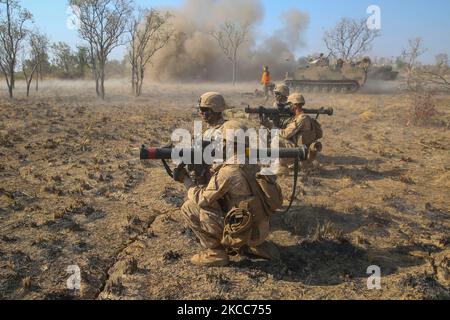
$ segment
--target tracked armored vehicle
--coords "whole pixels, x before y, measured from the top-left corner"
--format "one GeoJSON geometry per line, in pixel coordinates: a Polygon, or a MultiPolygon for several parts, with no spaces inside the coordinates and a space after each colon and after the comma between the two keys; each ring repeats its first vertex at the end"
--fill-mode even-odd
{"type": "Polygon", "coordinates": [[[356,63],[346,63],[339,59],[336,64],[330,65],[328,60],[317,60],[300,67],[294,73],[287,73],[284,83],[294,90],[298,90],[302,92],[317,92],[350,93],[355,92],[362,88],[366,82],[368,73],[371,63],[370,58],[366,58],[356,63]]]}

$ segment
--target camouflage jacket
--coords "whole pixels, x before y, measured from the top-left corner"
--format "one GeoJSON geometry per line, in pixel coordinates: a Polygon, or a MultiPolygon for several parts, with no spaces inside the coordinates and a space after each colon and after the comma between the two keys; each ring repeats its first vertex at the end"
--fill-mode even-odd
{"type": "Polygon", "coordinates": [[[296,146],[304,145],[308,146],[312,144],[315,140],[315,133],[313,127],[312,120],[310,116],[305,114],[301,114],[288,120],[284,125],[284,129],[280,129],[280,138],[286,140],[290,142],[296,146]]]}

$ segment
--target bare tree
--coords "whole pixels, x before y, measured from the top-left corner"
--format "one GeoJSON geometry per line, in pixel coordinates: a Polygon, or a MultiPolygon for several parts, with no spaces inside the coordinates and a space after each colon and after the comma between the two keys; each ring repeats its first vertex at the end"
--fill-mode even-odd
{"type": "Polygon", "coordinates": [[[32,16],[29,11],[21,7],[17,0],[0,0],[0,69],[4,75],[7,83],[10,98],[13,98],[13,92],[15,85],[15,71],[17,64],[17,59],[21,44],[27,34],[26,24],[32,20],[32,16]]]}
{"type": "Polygon", "coordinates": [[[449,68],[449,64],[450,60],[449,59],[449,55],[446,53],[440,53],[435,56],[436,64],[438,66],[444,67],[445,68],[449,68]]]}
{"type": "Polygon", "coordinates": [[[235,86],[237,78],[238,56],[238,51],[240,47],[246,40],[250,27],[249,23],[242,23],[227,21],[216,30],[210,33],[212,37],[216,40],[219,46],[227,58],[232,64],[233,68],[233,76],[232,81],[235,86]]]}
{"type": "Polygon", "coordinates": [[[425,123],[432,123],[433,117],[437,112],[433,97],[436,85],[443,80],[440,84],[445,83],[449,84],[446,79],[439,74],[436,68],[438,66],[426,66],[421,64],[419,59],[427,50],[423,45],[422,38],[418,37],[419,38],[410,39],[408,43],[408,48],[402,51],[401,59],[406,76],[404,81],[405,89],[407,90],[411,106],[409,124],[417,125],[425,123]]]}
{"type": "Polygon", "coordinates": [[[354,19],[344,18],[332,29],[325,32],[323,40],[324,40],[325,44],[331,55],[338,59],[342,59],[345,61],[350,61],[361,55],[363,55],[368,51],[369,51],[373,42],[379,35],[379,31],[370,29],[368,28],[366,19],[356,20],[354,19]]]}
{"type": "Polygon", "coordinates": [[[450,92],[450,74],[444,69],[438,69],[427,67],[423,67],[425,68],[421,69],[417,76],[417,80],[426,85],[428,85],[441,90],[445,91],[450,92]]]}
{"type": "Polygon", "coordinates": [[[440,54],[436,56],[436,65],[426,65],[418,67],[415,73],[415,79],[423,85],[421,86],[426,86],[431,87],[428,89],[436,89],[445,91],[450,92],[450,71],[448,55],[446,54],[440,54]]]}
{"type": "Polygon", "coordinates": [[[423,55],[428,49],[423,48],[423,43],[422,38],[419,37],[414,39],[410,39],[408,48],[403,51],[401,56],[404,63],[404,67],[406,70],[406,84],[408,89],[416,90],[420,86],[422,86],[422,82],[420,81],[418,75],[420,74],[417,72],[419,63],[418,61],[419,57],[423,55]]]}
{"type": "Polygon", "coordinates": [[[103,100],[105,97],[105,89],[104,85],[105,79],[105,67],[108,57],[113,49],[126,43],[124,36],[127,30],[127,22],[132,12],[132,0],[69,0],[70,4],[78,8],[79,27],[78,31],[81,38],[88,42],[90,50],[94,76],[96,83],[97,93],[103,100]]]}
{"type": "Polygon", "coordinates": [[[37,92],[39,89],[39,80],[43,81],[43,75],[45,64],[48,64],[49,54],[48,54],[50,43],[50,41],[46,34],[43,34],[38,32],[34,34],[34,39],[32,43],[34,58],[37,62],[37,67],[35,81],[35,91],[37,92]]]}
{"type": "Polygon", "coordinates": [[[133,91],[136,96],[140,96],[142,92],[142,88],[146,67],[156,53],[167,45],[173,33],[173,30],[168,23],[171,15],[167,13],[163,16],[158,10],[152,9],[141,9],[130,23],[130,43],[128,55],[132,69],[132,85],[133,91]]]}
{"type": "Polygon", "coordinates": [[[22,70],[25,77],[26,83],[26,87],[27,97],[29,96],[31,83],[34,76],[38,79],[38,75],[39,67],[42,62],[42,60],[46,53],[49,41],[46,35],[40,33],[36,31],[29,35],[29,45],[27,49],[28,60],[26,57],[22,63],[22,70]]]}

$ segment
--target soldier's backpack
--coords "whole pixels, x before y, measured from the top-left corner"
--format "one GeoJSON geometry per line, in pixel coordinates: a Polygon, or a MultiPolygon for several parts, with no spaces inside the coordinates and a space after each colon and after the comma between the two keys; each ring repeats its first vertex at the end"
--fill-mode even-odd
{"type": "Polygon", "coordinates": [[[284,199],[280,185],[276,182],[276,176],[267,176],[257,173],[255,177],[254,175],[243,168],[242,167],[242,171],[253,193],[261,199],[264,205],[267,216],[272,214],[283,206],[284,199]]]}
{"type": "Polygon", "coordinates": [[[311,118],[312,127],[314,132],[315,132],[315,141],[316,141],[323,138],[323,132],[321,124],[315,119],[313,118],[311,118]]]}
{"type": "Polygon", "coordinates": [[[253,194],[253,197],[240,202],[237,206],[227,213],[224,222],[224,230],[221,243],[224,247],[238,250],[245,245],[250,246],[257,246],[264,242],[270,231],[270,216],[283,205],[283,199],[281,189],[276,182],[276,177],[271,177],[259,175],[251,167],[240,166],[241,171],[253,194]]]}
{"type": "Polygon", "coordinates": [[[256,180],[260,189],[262,192],[264,202],[272,213],[279,209],[283,206],[283,201],[284,201],[281,187],[276,180],[276,176],[266,176],[258,174],[256,176],[256,180]]]}

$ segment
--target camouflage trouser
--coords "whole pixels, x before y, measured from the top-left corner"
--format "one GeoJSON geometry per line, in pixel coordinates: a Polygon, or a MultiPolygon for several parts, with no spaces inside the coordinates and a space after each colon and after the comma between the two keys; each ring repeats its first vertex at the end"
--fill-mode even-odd
{"type": "Polygon", "coordinates": [[[191,200],[187,200],[181,208],[181,212],[187,223],[199,240],[202,246],[206,249],[215,249],[221,246],[221,242],[224,230],[224,215],[221,209],[215,208],[204,209],[191,200]]]}

